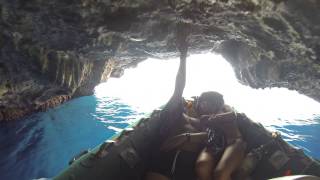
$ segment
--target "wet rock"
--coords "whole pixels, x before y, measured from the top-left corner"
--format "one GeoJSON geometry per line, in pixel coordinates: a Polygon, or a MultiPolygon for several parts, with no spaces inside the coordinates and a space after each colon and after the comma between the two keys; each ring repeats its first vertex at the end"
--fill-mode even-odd
{"type": "Polygon", "coordinates": [[[124,69],[122,68],[117,68],[119,69],[115,69],[113,72],[112,70],[111,77],[117,78],[121,78],[119,77],[123,76],[124,72],[124,69]]]}
{"type": "Polygon", "coordinates": [[[30,0],[1,0],[0,6],[0,119],[8,120],[17,118],[34,111],[43,110],[56,106],[71,98],[92,94],[92,90],[98,83],[107,81],[110,76],[119,77],[123,74],[125,68],[133,66],[149,57],[156,58],[163,58],[176,57],[178,53],[175,44],[176,25],[180,21],[188,22],[191,31],[190,42],[190,53],[198,53],[212,51],[220,53],[231,63],[240,82],[255,88],[274,87],[285,87],[296,90],[313,98],[320,101],[320,2],[315,0],[244,0],[240,1],[232,0],[170,0],[166,1],[144,0],[121,0],[117,1],[105,0],[56,0],[52,1],[30,0]]]}
{"type": "Polygon", "coordinates": [[[60,96],[48,97],[50,98],[44,101],[43,98],[43,97],[36,100],[35,105],[35,110],[44,111],[48,110],[47,109],[55,107],[61,104],[62,104],[72,98],[71,97],[70,95],[58,95],[60,96]]]}
{"type": "Polygon", "coordinates": [[[5,119],[4,115],[2,111],[0,111],[0,121],[3,121],[5,119]]]}
{"type": "Polygon", "coordinates": [[[15,108],[10,108],[2,110],[0,114],[1,114],[0,117],[0,122],[2,121],[6,121],[15,120],[21,118],[25,116],[29,113],[30,113],[30,110],[29,109],[19,108],[21,109],[15,108]]]}

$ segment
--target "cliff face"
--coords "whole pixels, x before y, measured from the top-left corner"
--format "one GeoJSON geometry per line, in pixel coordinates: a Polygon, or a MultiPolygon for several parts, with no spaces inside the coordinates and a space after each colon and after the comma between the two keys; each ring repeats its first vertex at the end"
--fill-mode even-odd
{"type": "Polygon", "coordinates": [[[183,0],[170,0],[166,1],[150,0],[58,0],[51,1],[39,0],[0,0],[0,120],[9,120],[18,118],[32,112],[49,108],[64,102],[73,97],[91,94],[94,87],[102,81],[106,81],[110,74],[114,76],[121,76],[123,68],[134,65],[148,57],[166,58],[176,56],[175,37],[176,24],[181,20],[188,22],[192,31],[190,38],[190,49],[191,53],[210,51],[221,53],[233,66],[238,78],[242,82],[255,88],[277,86],[286,87],[296,90],[320,101],[320,2],[316,0],[183,0]]]}

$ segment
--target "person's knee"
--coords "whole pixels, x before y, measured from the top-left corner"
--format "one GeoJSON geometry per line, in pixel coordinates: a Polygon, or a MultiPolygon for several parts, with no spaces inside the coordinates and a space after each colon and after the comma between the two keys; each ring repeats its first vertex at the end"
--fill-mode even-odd
{"type": "Polygon", "coordinates": [[[237,152],[239,153],[243,153],[246,149],[247,148],[247,144],[244,140],[240,139],[238,139],[237,141],[236,139],[234,146],[235,144],[234,148],[235,147],[237,152]]]}
{"type": "Polygon", "coordinates": [[[197,162],[196,168],[196,172],[199,180],[211,180],[212,178],[212,171],[211,167],[212,168],[208,163],[204,162],[199,162],[198,164],[197,162]]]}
{"type": "Polygon", "coordinates": [[[195,167],[196,173],[199,179],[202,180],[211,180],[212,178],[212,171],[214,167],[213,166],[213,162],[208,160],[209,159],[201,159],[203,160],[198,160],[195,167]]]}
{"type": "Polygon", "coordinates": [[[213,174],[213,179],[216,180],[229,180],[230,178],[229,172],[228,174],[224,169],[215,169],[214,173],[213,174]]]}
{"type": "Polygon", "coordinates": [[[147,172],[146,175],[145,180],[170,180],[169,178],[161,174],[153,172],[147,172]]]}
{"type": "Polygon", "coordinates": [[[242,139],[238,139],[234,142],[240,147],[245,148],[247,145],[247,143],[242,139]]]}

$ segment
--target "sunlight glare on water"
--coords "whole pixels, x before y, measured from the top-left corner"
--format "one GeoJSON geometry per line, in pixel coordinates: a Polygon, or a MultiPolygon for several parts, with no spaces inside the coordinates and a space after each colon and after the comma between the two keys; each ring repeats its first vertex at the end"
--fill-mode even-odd
{"type": "MultiPolygon", "coordinates": [[[[280,125],[291,124],[289,125],[312,124],[318,123],[313,120],[314,115],[319,114],[320,103],[306,96],[300,94],[296,91],[289,90],[285,88],[281,88],[253,89],[239,83],[230,64],[220,55],[210,53],[208,54],[192,55],[187,58],[187,82],[184,94],[185,98],[201,94],[201,92],[213,90],[222,93],[227,104],[233,106],[237,111],[246,113],[253,120],[261,122],[267,126],[275,124],[280,125]]],[[[127,69],[124,75],[120,79],[114,78],[110,78],[107,83],[103,83],[96,87],[95,94],[98,98],[106,96],[117,97],[143,112],[149,112],[167,102],[173,92],[176,73],[179,65],[179,59],[162,60],[154,59],[149,59],[139,64],[137,68],[127,69]]]]}

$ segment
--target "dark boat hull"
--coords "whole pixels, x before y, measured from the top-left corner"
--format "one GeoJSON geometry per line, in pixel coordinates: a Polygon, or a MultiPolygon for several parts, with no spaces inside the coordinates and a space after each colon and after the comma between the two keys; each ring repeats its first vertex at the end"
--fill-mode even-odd
{"type": "MultiPolygon", "coordinates": [[[[114,180],[128,180],[143,179],[145,173],[148,168],[152,151],[159,146],[159,133],[161,124],[160,115],[160,111],[154,111],[150,117],[139,121],[131,130],[122,132],[121,134],[113,138],[114,141],[108,141],[97,147],[93,150],[83,155],[72,163],[69,167],[54,179],[61,180],[70,180],[74,179],[79,180],[95,179],[114,180]]],[[[255,123],[244,116],[238,121],[240,129],[243,132],[244,138],[248,143],[248,152],[260,148],[263,155],[251,175],[252,179],[258,180],[272,178],[292,174],[303,174],[320,176],[320,163],[304,154],[303,152],[294,148],[280,138],[274,138],[270,132],[265,129],[262,125],[255,123]]]]}

